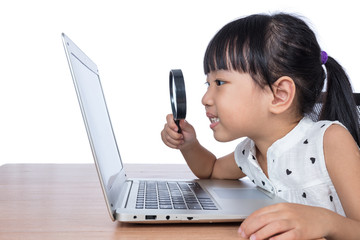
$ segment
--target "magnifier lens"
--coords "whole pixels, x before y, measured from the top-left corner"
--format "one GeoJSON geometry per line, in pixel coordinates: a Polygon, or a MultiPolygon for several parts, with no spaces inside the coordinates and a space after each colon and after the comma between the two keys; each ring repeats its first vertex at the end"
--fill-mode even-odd
{"type": "Polygon", "coordinates": [[[180,125],[179,126],[180,119],[185,119],[186,115],[186,96],[184,80],[182,72],[180,69],[170,70],[169,83],[171,104],[173,115],[175,122],[177,124],[179,131],[178,129],[179,134],[181,132],[180,125]]]}
{"type": "Polygon", "coordinates": [[[172,92],[173,96],[172,94],[173,97],[171,99],[173,106],[173,114],[175,119],[177,119],[177,103],[176,98],[177,100],[176,95],[177,97],[176,92],[176,86],[175,81],[173,76],[172,81],[172,92]]]}

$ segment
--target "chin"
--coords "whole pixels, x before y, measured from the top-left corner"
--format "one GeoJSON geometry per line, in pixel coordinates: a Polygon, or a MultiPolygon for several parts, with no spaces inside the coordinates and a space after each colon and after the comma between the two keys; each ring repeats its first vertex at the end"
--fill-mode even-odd
{"type": "Polygon", "coordinates": [[[229,142],[233,140],[235,140],[235,138],[231,138],[231,137],[218,134],[214,133],[214,137],[216,141],[217,140],[219,142],[229,142]]]}

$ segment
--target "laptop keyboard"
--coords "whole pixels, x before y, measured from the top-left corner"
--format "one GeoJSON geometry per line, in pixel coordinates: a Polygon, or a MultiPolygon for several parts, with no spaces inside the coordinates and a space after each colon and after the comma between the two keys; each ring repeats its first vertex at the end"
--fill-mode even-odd
{"type": "Polygon", "coordinates": [[[210,197],[209,194],[204,191],[198,183],[194,182],[177,182],[155,181],[140,181],[136,203],[136,209],[182,209],[205,210],[216,210],[218,209],[210,197]]]}

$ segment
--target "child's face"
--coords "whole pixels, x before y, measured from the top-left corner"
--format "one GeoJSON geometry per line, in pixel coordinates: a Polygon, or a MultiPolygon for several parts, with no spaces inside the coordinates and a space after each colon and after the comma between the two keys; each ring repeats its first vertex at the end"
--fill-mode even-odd
{"type": "Polygon", "coordinates": [[[206,114],[211,122],[210,127],[214,132],[215,139],[222,142],[229,141],[246,136],[254,139],[263,125],[268,113],[267,109],[269,100],[269,94],[265,94],[271,89],[261,89],[254,81],[249,74],[243,73],[235,71],[219,70],[208,73],[207,78],[208,89],[203,97],[202,102],[206,109],[206,114]]]}

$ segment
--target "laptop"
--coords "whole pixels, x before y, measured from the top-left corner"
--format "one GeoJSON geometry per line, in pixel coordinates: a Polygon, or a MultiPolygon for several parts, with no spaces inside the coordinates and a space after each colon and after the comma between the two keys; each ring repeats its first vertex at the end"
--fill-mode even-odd
{"type": "Polygon", "coordinates": [[[282,199],[257,187],[248,180],[229,180],[195,179],[190,180],[164,179],[133,179],[127,178],[114,134],[101,83],[97,66],[70,38],[62,34],[63,43],[82,114],[97,171],[105,200],[112,221],[143,223],[171,223],[194,222],[235,222],[243,220],[254,211],[265,206],[285,201],[282,199]]]}

